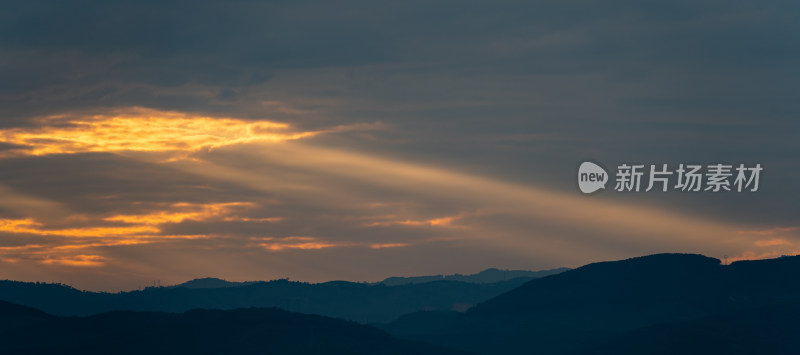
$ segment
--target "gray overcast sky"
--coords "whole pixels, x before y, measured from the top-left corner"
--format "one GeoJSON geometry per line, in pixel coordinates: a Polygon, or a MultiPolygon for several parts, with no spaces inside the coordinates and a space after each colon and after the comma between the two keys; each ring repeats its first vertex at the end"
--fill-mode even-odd
{"type": "Polygon", "coordinates": [[[232,279],[375,280],[392,275],[473,272],[489,267],[539,269],[662,252],[693,252],[736,259],[800,253],[798,137],[800,130],[800,5],[792,1],[409,1],[389,3],[370,1],[230,1],[223,3],[202,1],[11,1],[0,7],[0,277],[27,280],[64,280],[89,289],[130,289],[158,279],[169,283],[206,275],[232,279]],[[580,194],[576,186],[576,167],[587,158],[612,170],[621,163],[763,164],[760,189],[751,193],[669,192],[580,194]]]}

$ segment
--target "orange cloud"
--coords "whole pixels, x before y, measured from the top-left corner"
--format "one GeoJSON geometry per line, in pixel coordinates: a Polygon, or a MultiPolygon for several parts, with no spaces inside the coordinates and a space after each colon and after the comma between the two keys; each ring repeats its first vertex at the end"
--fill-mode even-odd
{"type": "Polygon", "coordinates": [[[737,231],[738,234],[767,235],[772,235],[784,233],[788,233],[800,230],[800,227],[793,226],[791,227],[776,227],[764,229],[754,230],[745,230],[737,231]]]}
{"type": "Polygon", "coordinates": [[[271,218],[255,219],[240,217],[226,216],[232,213],[235,208],[249,208],[254,207],[254,204],[246,202],[232,202],[230,203],[202,204],[182,203],[177,203],[171,204],[169,210],[158,211],[135,215],[117,215],[105,218],[104,220],[114,222],[120,222],[132,224],[153,225],[168,223],[179,223],[187,220],[200,221],[220,218],[229,221],[279,221],[281,218],[271,218]]]}
{"type": "Polygon", "coordinates": [[[274,251],[279,251],[289,249],[295,249],[308,250],[321,249],[346,245],[344,244],[338,244],[331,242],[324,242],[312,237],[306,237],[292,236],[294,237],[289,237],[277,239],[271,238],[262,238],[265,240],[275,240],[270,242],[260,243],[257,245],[267,250],[274,251]]]}
{"type": "Polygon", "coordinates": [[[436,218],[421,220],[404,219],[402,220],[389,220],[366,223],[363,225],[369,227],[382,226],[389,226],[400,225],[420,227],[424,226],[445,227],[458,227],[451,224],[452,223],[465,217],[462,213],[461,215],[440,217],[436,218]]]}
{"type": "Polygon", "coordinates": [[[43,224],[36,221],[30,218],[24,219],[0,219],[0,232],[4,232],[18,234],[29,234],[45,236],[85,237],[100,237],[119,236],[136,235],[161,232],[158,228],[144,225],[115,227],[95,227],[79,228],[57,229],[45,229],[43,224]]]}
{"type": "Polygon", "coordinates": [[[369,247],[372,249],[395,248],[400,247],[406,247],[409,245],[406,243],[384,243],[382,244],[371,244],[369,247]]]}
{"type": "Polygon", "coordinates": [[[96,255],[75,255],[70,257],[50,258],[44,259],[41,263],[48,264],[55,264],[68,266],[91,267],[95,267],[104,265],[106,259],[100,256],[96,255]]]}
{"type": "Polygon", "coordinates": [[[142,108],[132,108],[123,110],[117,110],[110,113],[77,118],[63,115],[50,116],[39,119],[40,127],[15,128],[0,130],[0,142],[23,146],[29,148],[16,150],[15,154],[26,155],[40,155],[91,152],[141,151],[145,152],[194,151],[250,142],[277,142],[299,139],[314,136],[320,132],[292,131],[287,124],[261,120],[253,121],[229,118],[219,118],[199,116],[170,111],[164,111],[142,108]]]}
{"type": "Polygon", "coordinates": [[[344,241],[331,241],[313,237],[301,236],[291,236],[293,237],[278,238],[270,237],[252,238],[250,239],[264,241],[255,245],[270,251],[281,251],[290,249],[311,250],[338,247],[366,247],[372,249],[407,247],[409,243],[371,243],[344,241]]]}
{"type": "MultiPolygon", "coordinates": [[[[235,211],[244,208],[253,208],[254,204],[247,202],[231,202],[211,204],[177,203],[169,205],[167,209],[138,214],[122,214],[104,218],[97,223],[109,222],[121,224],[113,226],[92,226],[72,228],[50,228],[32,218],[16,219],[0,219],[0,232],[14,234],[62,237],[62,239],[45,243],[41,242],[15,246],[0,246],[0,255],[5,260],[33,259],[45,264],[51,264],[77,266],[102,266],[108,258],[96,255],[75,254],[79,251],[101,247],[146,244],[179,239],[192,239],[211,238],[207,235],[163,235],[161,225],[169,223],[178,223],[189,220],[196,221],[218,220],[229,221],[277,221],[281,218],[249,218],[236,216],[235,211]]],[[[87,222],[88,216],[81,216],[80,221],[87,222]]],[[[77,219],[70,216],[67,220],[77,219]]]]}
{"type": "Polygon", "coordinates": [[[761,247],[778,246],[783,245],[787,245],[792,244],[792,243],[785,239],[779,238],[772,238],[774,239],[764,240],[759,240],[754,242],[755,245],[761,247]]]}

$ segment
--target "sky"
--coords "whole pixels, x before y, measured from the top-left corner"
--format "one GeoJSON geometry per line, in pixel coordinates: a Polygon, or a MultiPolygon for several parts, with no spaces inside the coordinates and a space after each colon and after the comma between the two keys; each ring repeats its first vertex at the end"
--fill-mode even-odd
{"type": "Polygon", "coordinates": [[[794,1],[406,1],[402,2],[348,1],[28,1],[7,1],[0,9],[0,279],[59,282],[90,290],[127,290],[209,276],[238,281],[283,278],[313,282],[332,280],[375,281],[391,276],[473,273],[489,267],[537,270],[665,252],[699,253],[729,261],[800,254],[800,166],[797,161],[800,151],[800,5],[794,1]],[[758,191],[660,191],[620,192],[613,190],[615,169],[622,164],[659,165],[762,164],[758,191]],[[587,196],[578,189],[576,171],[583,161],[599,162],[611,174],[608,188],[587,196]]]}

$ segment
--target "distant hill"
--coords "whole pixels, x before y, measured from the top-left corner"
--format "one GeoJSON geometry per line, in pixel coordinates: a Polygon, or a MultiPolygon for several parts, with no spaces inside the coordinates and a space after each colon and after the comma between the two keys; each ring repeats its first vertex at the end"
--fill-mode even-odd
{"type": "Polygon", "coordinates": [[[481,284],[451,281],[441,281],[418,284],[409,284],[393,286],[346,282],[341,281],[316,284],[279,280],[264,282],[232,283],[216,279],[206,279],[194,280],[178,286],[148,288],[144,290],[111,294],[81,291],[64,285],[19,282],[15,281],[0,281],[0,300],[31,306],[56,315],[88,315],[116,310],[182,312],[196,308],[219,309],[230,309],[250,307],[276,307],[291,311],[335,317],[367,323],[388,322],[404,314],[424,310],[452,310],[463,311],[471,306],[519,286],[530,279],[523,278],[489,284],[481,284]]]}
{"type": "MultiPolygon", "coordinates": [[[[469,283],[487,284],[513,280],[521,281],[523,279],[533,279],[560,273],[571,269],[563,268],[558,268],[538,271],[520,270],[505,270],[494,268],[489,268],[478,273],[465,275],[459,274],[404,277],[389,277],[379,282],[371,283],[373,285],[383,284],[387,286],[393,286],[409,284],[415,284],[439,281],[455,281],[469,283]]],[[[232,282],[216,278],[207,277],[195,279],[169,287],[200,288],[214,288],[237,287],[250,285],[263,282],[263,281],[232,282]]]]}
{"type": "Polygon", "coordinates": [[[414,342],[399,340],[373,327],[336,319],[288,312],[275,309],[195,310],[180,314],[145,312],[111,312],[88,317],[57,317],[23,306],[0,301],[0,351],[4,354],[240,354],[248,353],[283,354],[456,354],[461,352],[414,342]]]}
{"type": "Polygon", "coordinates": [[[446,312],[420,312],[404,316],[383,327],[397,336],[472,350],[486,354],[512,354],[517,353],[562,354],[587,341],[595,341],[623,334],[640,328],[668,322],[690,321],[717,313],[788,302],[800,302],[800,257],[788,257],[766,260],[736,262],[730,265],[721,265],[719,260],[700,255],[680,254],[660,254],[618,261],[597,263],[543,278],[534,279],[515,289],[477,305],[464,313],[446,312]]]}
{"type": "Polygon", "coordinates": [[[253,284],[258,283],[258,281],[238,282],[233,282],[220,279],[216,278],[198,278],[176,285],[167,287],[175,288],[177,287],[198,289],[215,288],[237,287],[249,285],[253,284]]]}
{"type": "Polygon", "coordinates": [[[475,274],[465,275],[458,274],[408,277],[391,277],[379,282],[390,286],[407,284],[412,283],[422,283],[445,280],[448,281],[454,281],[484,284],[489,283],[493,283],[515,279],[525,278],[530,279],[542,277],[560,273],[569,270],[568,268],[561,268],[538,271],[516,270],[502,270],[494,268],[490,268],[475,274]]]}

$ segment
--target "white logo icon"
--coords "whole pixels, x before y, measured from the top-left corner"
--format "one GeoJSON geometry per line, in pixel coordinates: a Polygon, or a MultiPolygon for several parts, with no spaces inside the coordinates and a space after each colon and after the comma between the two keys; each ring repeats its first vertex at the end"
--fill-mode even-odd
{"type": "Polygon", "coordinates": [[[591,162],[584,162],[579,166],[578,177],[578,184],[581,191],[582,192],[587,194],[592,193],[600,189],[605,189],[605,186],[608,180],[608,174],[603,168],[591,162]]]}

